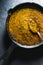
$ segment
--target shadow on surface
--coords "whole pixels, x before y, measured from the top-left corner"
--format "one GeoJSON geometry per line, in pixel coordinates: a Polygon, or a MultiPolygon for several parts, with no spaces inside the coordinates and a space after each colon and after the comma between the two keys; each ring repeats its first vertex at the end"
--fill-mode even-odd
{"type": "MultiPolygon", "coordinates": [[[[9,65],[13,60],[18,59],[24,61],[22,62],[30,61],[28,62],[32,61],[37,60],[42,57],[43,57],[43,46],[41,46],[36,48],[30,49],[24,49],[19,47],[15,48],[9,59],[6,63],[6,65],[9,65]]],[[[11,43],[11,40],[9,38],[7,33],[5,32],[3,39],[4,41],[4,46],[5,50],[8,48],[11,43]]],[[[9,50],[9,52],[10,52],[10,51],[9,50]]]]}
{"type": "Polygon", "coordinates": [[[23,62],[27,63],[26,62],[36,61],[42,57],[43,57],[43,49],[42,51],[43,47],[42,45],[41,47],[33,49],[25,49],[19,48],[19,47],[14,50],[11,57],[10,56],[11,60],[10,62],[16,61],[14,60],[16,59],[17,61],[17,59],[22,61],[23,62]]]}
{"type": "Polygon", "coordinates": [[[3,38],[4,46],[3,44],[5,51],[11,44],[11,42],[8,35],[7,31],[5,31],[3,37],[3,38]]]}

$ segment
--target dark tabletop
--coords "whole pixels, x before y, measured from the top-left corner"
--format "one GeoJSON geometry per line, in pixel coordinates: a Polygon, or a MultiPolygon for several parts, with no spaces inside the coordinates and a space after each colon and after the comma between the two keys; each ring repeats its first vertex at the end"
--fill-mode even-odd
{"type": "MultiPolygon", "coordinates": [[[[12,54],[9,60],[8,65],[43,65],[43,46],[40,46],[40,47],[34,49],[23,49],[23,48],[18,47],[14,49],[13,53],[12,54]]],[[[15,5],[19,4],[19,3],[24,2],[22,0],[0,0],[0,58],[6,50],[10,46],[11,43],[9,42],[8,36],[6,32],[6,19],[8,15],[8,11],[10,8],[13,8],[15,5]]],[[[0,65],[1,65],[1,62],[0,62],[0,65]]],[[[24,1],[25,1],[25,0],[24,1]]],[[[37,1],[38,2],[38,1],[37,1]]],[[[39,3],[40,4],[40,3],[39,3]]]]}

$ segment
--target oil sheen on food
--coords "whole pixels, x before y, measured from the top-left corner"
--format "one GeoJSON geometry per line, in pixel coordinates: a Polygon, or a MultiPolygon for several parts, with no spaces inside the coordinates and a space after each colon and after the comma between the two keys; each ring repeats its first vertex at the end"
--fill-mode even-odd
{"type": "MultiPolygon", "coordinates": [[[[31,19],[37,22],[38,25],[40,30],[39,31],[42,37],[43,37],[43,14],[39,11],[34,9],[28,8],[23,8],[25,9],[21,9],[16,11],[12,13],[9,19],[8,25],[10,25],[8,27],[9,33],[14,40],[19,43],[23,45],[31,45],[40,44],[41,40],[37,33],[32,33],[34,32],[30,31],[29,24],[29,20],[31,19]]],[[[34,26],[34,25],[33,24],[33,26],[34,26]]]]}

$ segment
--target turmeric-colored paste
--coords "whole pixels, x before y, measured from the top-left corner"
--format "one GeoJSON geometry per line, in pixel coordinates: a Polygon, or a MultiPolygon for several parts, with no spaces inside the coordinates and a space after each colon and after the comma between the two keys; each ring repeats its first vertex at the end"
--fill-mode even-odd
{"type": "Polygon", "coordinates": [[[40,36],[39,38],[38,34],[31,32],[29,26],[29,19],[34,19],[37,23],[40,29],[39,31],[43,38],[43,14],[37,10],[33,9],[25,8],[23,9],[17,10],[17,11],[12,13],[9,19],[8,25],[10,25],[8,27],[9,33],[11,36],[15,41],[21,43],[19,44],[28,45],[32,45],[39,44],[41,41],[40,36]]]}

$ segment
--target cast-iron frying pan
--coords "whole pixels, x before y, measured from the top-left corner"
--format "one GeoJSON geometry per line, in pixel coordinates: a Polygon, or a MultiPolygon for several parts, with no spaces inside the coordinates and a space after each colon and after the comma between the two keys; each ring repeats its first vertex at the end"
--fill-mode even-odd
{"type": "Polygon", "coordinates": [[[24,45],[21,44],[17,42],[13,39],[9,33],[7,25],[8,21],[9,23],[9,19],[11,15],[11,14],[17,10],[19,10],[25,8],[29,8],[36,9],[42,13],[43,13],[43,7],[38,4],[34,3],[24,2],[26,3],[22,3],[20,4],[15,6],[14,8],[9,10],[8,12],[8,16],[6,22],[6,29],[9,37],[12,42],[11,46],[9,46],[9,47],[4,54],[0,59],[1,62],[2,60],[3,64],[4,65],[6,65],[6,61],[7,61],[11,53],[13,52],[14,48],[18,46],[23,48],[30,49],[38,47],[43,44],[43,42],[42,42],[39,44],[30,46],[24,45]]]}

